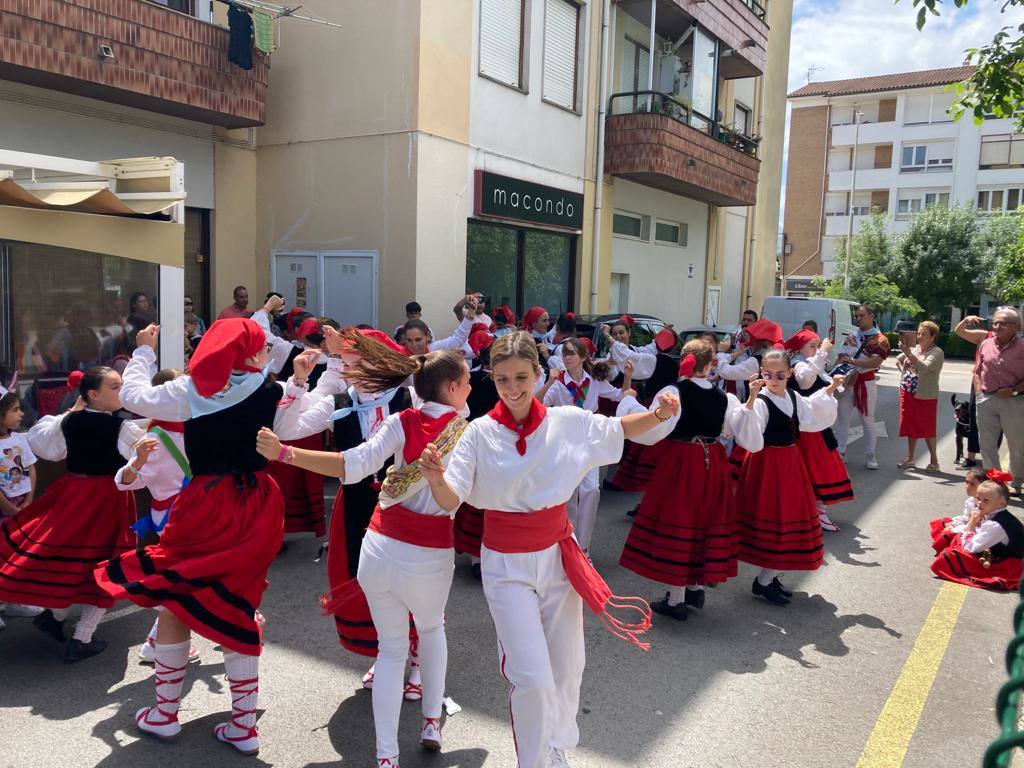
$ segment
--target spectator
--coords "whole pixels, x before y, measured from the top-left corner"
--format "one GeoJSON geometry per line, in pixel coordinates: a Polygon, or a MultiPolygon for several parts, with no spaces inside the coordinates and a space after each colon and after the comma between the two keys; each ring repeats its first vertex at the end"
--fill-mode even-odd
{"type": "Polygon", "coordinates": [[[977,416],[980,446],[985,466],[1001,470],[998,442],[1000,431],[1004,436],[1009,448],[1010,472],[1014,477],[1013,486],[1016,493],[1020,493],[1024,466],[1024,400],[1020,396],[1024,391],[1024,342],[1020,338],[1021,316],[1014,308],[1002,307],[995,314],[992,324],[993,336],[982,340],[978,349],[976,371],[979,387],[977,398],[977,416]]]}
{"type": "Polygon", "coordinates": [[[834,429],[840,453],[845,457],[850,424],[855,410],[861,413],[864,433],[865,468],[877,471],[878,467],[875,453],[877,441],[875,418],[875,409],[877,401],[877,388],[876,373],[890,352],[888,340],[875,325],[875,312],[869,305],[860,305],[854,312],[853,318],[858,327],[856,335],[849,336],[839,350],[836,363],[853,365],[853,372],[848,378],[845,392],[838,397],[838,415],[834,429]]]}
{"type": "Polygon", "coordinates": [[[818,332],[818,326],[816,321],[812,319],[804,321],[802,325],[802,330],[810,330],[817,334],[818,332]]]}
{"type": "Polygon", "coordinates": [[[742,313],[740,327],[743,329],[747,328],[749,325],[757,321],[759,316],[757,312],[751,309],[748,309],[742,313]]]}
{"type": "Polygon", "coordinates": [[[236,286],[233,291],[233,295],[234,303],[224,309],[218,314],[217,319],[240,318],[247,318],[252,315],[252,311],[248,309],[248,294],[246,286],[236,286]]]}
{"type": "Polygon", "coordinates": [[[944,362],[944,353],[936,344],[939,328],[931,320],[919,324],[916,335],[917,346],[911,346],[908,340],[900,339],[901,354],[897,358],[897,365],[901,372],[899,434],[907,439],[907,456],[898,464],[899,468],[915,467],[915,456],[918,440],[924,439],[931,455],[927,471],[939,471],[936,435],[936,417],[939,392],[939,378],[944,362]]]}
{"type": "Polygon", "coordinates": [[[206,332],[206,325],[202,318],[194,313],[194,302],[191,296],[186,295],[184,298],[184,313],[185,331],[186,337],[196,340],[206,332]]]}
{"type": "MultiPolygon", "coordinates": [[[[405,305],[406,322],[415,320],[420,321],[422,320],[422,308],[420,304],[414,300],[405,305]]],[[[405,329],[405,325],[404,323],[396,328],[395,335],[397,336],[398,332],[405,329]]],[[[428,331],[432,336],[432,331],[430,331],[428,326],[428,331]]],[[[457,316],[461,319],[461,314],[457,316]]]]}
{"type": "Polygon", "coordinates": [[[127,347],[125,351],[130,353],[135,347],[135,337],[137,332],[156,321],[155,310],[146,293],[142,292],[133,292],[129,299],[128,315],[125,327],[125,335],[127,342],[127,347]]]}
{"type": "MultiPolygon", "coordinates": [[[[969,426],[967,440],[967,457],[962,466],[966,468],[972,468],[979,465],[977,461],[977,456],[981,451],[977,420],[977,394],[980,390],[977,378],[977,366],[978,358],[976,349],[975,356],[975,368],[973,372],[968,404],[968,418],[969,426]]],[[[954,329],[955,334],[977,347],[983,341],[993,335],[991,331],[985,329],[985,322],[982,318],[975,316],[967,316],[961,320],[954,329]]]]}

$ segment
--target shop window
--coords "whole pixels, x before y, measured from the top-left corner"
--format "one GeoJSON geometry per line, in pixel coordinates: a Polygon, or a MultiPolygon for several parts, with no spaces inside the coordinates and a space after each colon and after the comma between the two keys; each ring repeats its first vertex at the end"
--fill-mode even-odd
{"type": "Polygon", "coordinates": [[[558,314],[571,308],[571,289],[573,236],[530,230],[524,232],[524,287],[523,310],[536,305],[545,307],[553,318],[558,314]]]}
{"type": "Polygon", "coordinates": [[[50,374],[64,375],[73,370],[83,370],[95,365],[110,365],[123,368],[135,346],[135,332],[157,319],[158,265],[95,253],[28,243],[0,242],[0,267],[4,276],[4,311],[0,316],[0,339],[4,346],[4,358],[13,362],[23,380],[50,374]]]}

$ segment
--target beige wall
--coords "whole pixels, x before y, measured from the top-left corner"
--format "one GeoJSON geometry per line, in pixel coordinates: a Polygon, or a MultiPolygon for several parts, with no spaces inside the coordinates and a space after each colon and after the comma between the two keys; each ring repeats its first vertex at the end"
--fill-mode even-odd
{"type": "MultiPolygon", "coordinates": [[[[592,281],[595,243],[594,239],[598,140],[597,122],[600,103],[600,65],[602,38],[602,21],[603,3],[597,0],[590,5],[589,43],[587,50],[591,53],[586,64],[586,92],[583,104],[584,119],[586,123],[584,178],[584,215],[582,235],[578,239],[576,282],[576,305],[578,313],[602,313],[608,310],[612,254],[610,225],[613,197],[611,184],[604,184],[602,194],[602,230],[607,233],[607,239],[598,237],[599,272],[597,297],[592,297],[592,281]]],[[[609,94],[615,82],[609,79],[609,94]]],[[[609,45],[614,48],[614,38],[609,45]]],[[[618,10],[613,6],[612,14],[618,10]]]]}
{"type": "Polygon", "coordinates": [[[213,305],[210,312],[212,321],[220,311],[233,302],[232,292],[235,285],[244,284],[249,290],[250,306],[260,306],[260,300],[269,288],[269,261],[265,252],[257,248],[256,218],[258,181],[256,152],[222,143],[214,143],[214,187],[215,201],[211,227],[211,297],[213,305]]]}
{"type": "Polygon", "coordinates": [[[801,107],[795,105],[791,112],[789,158],[787,180],[784,231],[792,250],[785,258],[783,266],[786,274],[813,275],[822,273],[822,263],[820,251],[823,226],[823,187],[827,156],[827,139],[829,128],[829,106],[801,107]]]}

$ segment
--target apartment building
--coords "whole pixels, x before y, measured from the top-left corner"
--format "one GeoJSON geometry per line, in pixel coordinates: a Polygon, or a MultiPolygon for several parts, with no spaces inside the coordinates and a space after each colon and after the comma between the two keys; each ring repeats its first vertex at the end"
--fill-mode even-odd
{"type": "Polygon", "coordinates": [[[1024,136],[1014,135],[1011,119],[990,119],[977,126],[970,118],[954,122],[948,111],[955,95],[947,87],[970,76],[973,67],[959,67],[808,84],[790,94],[790,139],[784,229],[784,258],[782,269],[790,292],[805,293],[814,274],[833,275],[837,247],[851,231],[855,233],[872,210],[887,213],[889,232],[903,232],[911,215],[929,205],[972,204],[981,212],[1015,210],[1024,200],[1024,136]]]}

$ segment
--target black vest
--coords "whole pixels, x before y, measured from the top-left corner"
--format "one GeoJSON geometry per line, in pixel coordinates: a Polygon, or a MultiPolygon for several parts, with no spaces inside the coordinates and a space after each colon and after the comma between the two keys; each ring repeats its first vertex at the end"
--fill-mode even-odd
{"type": "Polygon", "coordinates": [[[802,396],[808,397],[826,387],[830,384],[822,378],[821,375],[816,375],[815,379],[809,388],[804,389],[799,387],[795,375],[788,380],[787,384],[787,388],[795,391],[802,396]]]}
{"type": "Polygon", "coordinates": [[[764,446],[783,447],[794,445],[799,438],[799,420],[795,392],[787,391],[793,406],[793,416],[788,416],[775,405],[767,395],[761,393],[758,397],[767,405],[769,417],[764,433],[764,446]]]}
{"type": "MultiPolygon", "coordinates": [[[[357,413],[351,413],[346,416],[333,422],[333,431],[335,447],[338,451],[344,451],[356,447],[364,442],[357,413]]],[[[388,405],[390,415],[411,407],[411,400],[407,387],[400,387],[388,405]]],[[[335,397],[336,408],[350,407],[352,403],[347,393],[335,397]]]]}
{"type": "Polygon", "coordinates": [[[1003,509],[995,514],[992,519],[1000,525],[1006,533],[1009,541],[1005,544],[1001,543],[993,545],[990,549],[995,562],[1011,557],[1019,558],[1024,557],[1024,526],[1019,519],[1007,510],[1003,509]]]}
{"type": "Polygon", "coordinates": [[[113,476],[126,462],[118,450],[118,439],[121,427],[125,420],[123,416],[106,413],[87,411],[70,412],[62,421],[61,428],[67,447],[66,465],[69,472],[82,475],[101,476],[113,476]]]}
{"type": "Polygon", "coordinates": [[[680,398],[681,416],[675,427],[667,438],[673,440],[690,440],[697,436],[712,440],[717,439],[722,433],[728,402],[728,395],[716,387],[705,389],[689,380],[682,380],[676,383],[680,398]]]}
{"type": "Polygon", "coordinates": [[[268,461],[256,452],[256,436],[261,427],[273,428],[274,419],[278,403],[283,396],[282,385],[265,380],[261,387],[240,403],[209,415],[192,418],[185,422],[184,436],[186,452],[194,475],[221,475],[229,473],[250,473],[263,470],[268,461]]]}
{"type": "Polygon", "coordinates": [[[678,380],[680,361],[678,357],[658,352],[656,357],[655,369],[650,378],[646,380],[646,391],[652,394],[656,393],[668,385],[673,384],[678,380]]]}
{"type": "Polygon", "coordinates": [[[467,400],[467,406],[470,412],[469,421],[487,414],[497,403],[499,399],[495,385],[489,373],[481,368],[470,372],[471,391],[467,400]]]}

